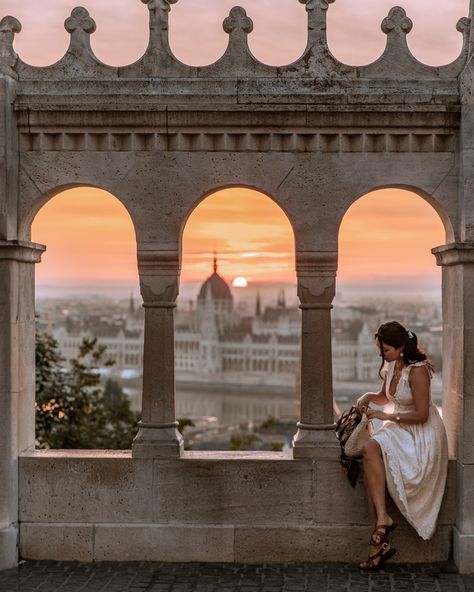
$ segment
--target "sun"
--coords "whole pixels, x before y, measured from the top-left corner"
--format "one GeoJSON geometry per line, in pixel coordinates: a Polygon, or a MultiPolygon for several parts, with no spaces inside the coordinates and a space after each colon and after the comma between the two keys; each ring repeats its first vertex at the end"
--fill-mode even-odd
{"type": "Polygon", "coordinates": [[[232,282],[232,286],[235,287],[240,288],[244,288],[248,286],[248,282],[245,277],[240,276],[235,278],[234,279],[232,282]]]}

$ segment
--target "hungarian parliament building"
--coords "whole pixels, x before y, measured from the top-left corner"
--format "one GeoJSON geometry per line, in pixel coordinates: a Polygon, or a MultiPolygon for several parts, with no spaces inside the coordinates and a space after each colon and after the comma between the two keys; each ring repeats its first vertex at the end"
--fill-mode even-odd
{"type": "MultiPolygon", "coordinates": [[[[250,385],[290,388],[297,387],[299,379],[301,320],[299,308],[286,306],[284,292],[279,292],[274,306],[261,307],[260,299],[257,294],[254,313],[250,316],[243,316],[237,312],[230,287],[217,271],[217,263],[214,259],[214,271],[201,286],[196,302],[186,310],[177,309],[175,327],[175,352],[176,378],[178,382],[250,385]]],[[[94,336],[107,348],[107,354],[115,361],[114,372],[141,373],[143,359],[143,308],[136,308],[132,297],[128,311],[119,318],[67,317],[64,323],[44,326],[58,342],[62,354],[67,360],[76,356],[83,338],[94,336]]],[[[380,361],[374,345],[373,333],[361,319],[339,319],[333,330],[332,352],[333,358],[333,378],[335,382],[376,381],[380,361]]]]}

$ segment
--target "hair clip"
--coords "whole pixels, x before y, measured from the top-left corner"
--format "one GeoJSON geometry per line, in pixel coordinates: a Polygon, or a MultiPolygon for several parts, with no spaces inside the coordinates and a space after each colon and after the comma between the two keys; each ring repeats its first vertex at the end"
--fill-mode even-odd
{"type": "Polygon", "coordinates": [[[408,333],[408,337],[411,339],[413,339],[414,336],[412,332],[410,331],[406,332],[408,333]]]}

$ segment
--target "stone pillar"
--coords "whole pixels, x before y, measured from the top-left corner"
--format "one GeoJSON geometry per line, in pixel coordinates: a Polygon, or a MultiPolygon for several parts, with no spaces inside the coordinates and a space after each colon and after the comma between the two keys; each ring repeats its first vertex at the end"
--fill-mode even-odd
{"type": "Polygon", "coordinates": [[[474,573],[474,520],[473,503],[474,477],[474,316],[474,242],[463,242],[443,246],[433,249],[438,265],[442,266],[443,314],[443,418],[447,429],[450,455],[455,457],[457,461],[458,484],[456,506],[456,522],[454,530],[454,558],[461,573],[474,573]]]}
{"type": "Polygon", "coordinates": [[[301,362],[301,420],[297,423],[298,430],[293,441],[293,457],[337,458],[339,449],[334,430],[333,394],[332,385],[331,318],[330,313],[335,292],[335,282],[337,259],[337,252],[298,252],[296,263],[298,281],[298,296],[301,302],[302,318],[301,362]]]}
{"type": "Polygon", "coordinates": [[[179,262],[179,254],[177,250],[163,250],[153,244],[141,244],[138,250],[138,263],[140,278],[140,285],[145,311],[145,321],[143,375],[142,419],[139,423],[139,431],[133,443],[133,456],[141,458],[178,457],[183,449],[183,438],[177,429],[178,423],[175,416],[175,374],[174,351],[174,311],[178,294],[179,262]]]}
{"type": "Polygon", "coordinates": [[[35,448],[35,324],[34,289],[34,263],[39,262],[44,247],[33,243],[0,240],[0,390],[0,570],[15,566],[17,562],[18,480],[18,457],[22,452],[35,448]]]}

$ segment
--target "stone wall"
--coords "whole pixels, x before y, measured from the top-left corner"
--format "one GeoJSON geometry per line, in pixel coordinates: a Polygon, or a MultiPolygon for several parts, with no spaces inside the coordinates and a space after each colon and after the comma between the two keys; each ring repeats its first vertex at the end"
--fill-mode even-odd
{"type": "MultiPolygon", "coordinates": [[[[294,459],[283,453],[209,453],[185,452],[180,460],[132,459],[129,452],[37,451],[20,458],[20,556],[26,559],[53,559],[92,561],[117,560],[275,562],[329,561],[356,562],[365,558],[371,529],[363,484],[360,480],[353,490],[337,460],[294,459]]],[[[426,543],[406,523],[392,504],[389,511],[399,525],[394,535],[394,545],[398,550],[397,561],[408,562],[447,561],[452,555],[452,530],[455,517],[456,484],[455,463],[451,461],[447,488],[435,537],[426,543]]]]}
{"type": "Polygon", "coordinates": [[[85,8],[75,8],[64,24],[71,37],[67,54],[54,65],[39,69],[22,62],[12,44],[22,25],[12,16],[0,20],[0,367],[0,499],[0,568],[16,565],[18,523],[21,556],[54,559],[173,559],[246,560],[353,559],[365,554],[368,526],[361,487],[352,492],[339,470],[334,432],[330,313],[336,285],[339,223],[357,198],[376,188],[399,187],[414,191],[434,207],[445,226],[447,243],[434,250],[443,271],[443,409],[453,461],[440,530],[432,542],[424,544],[402,525],[398,532],[401,561],[447,559],[453,542],[454,557],[461,571],[474,571],[474,514],[471,501],[474,481],[474,360],[474,307],[474,165],[474,2],[457,26],[465,41],[459,59],[444,67],[422,65],[411,54],[406,40],[413,24],[401,7],[393,8],[381,24],[388,41],[384,52],[373,64],[357,67],[342,64],[331,55],[326,38],[326,15],[332,0],[300,0],[308,14],[308,43],[303,55],[291,65],[275,67],[260,63],[250,52],[247,40],[253,23],[242,8],[233,8],[222,26],[229,36],[228,49],[216,64],[191,68],[175,59],[168,42],[168,13],[175,0],[142,0],[150,12],[150,41],[145,55],[133,65],[117,68],[101,63],[93,54],[90,42],[96,24],[85,8]],[[253,455],[196,457],[184,452],[175,414],[174,313],[179,286],[182,230],[193,207],[215,190],[233,186],[256,188],[276,201],[287,215],[295,233],[295,261],[302,318],[301,369],[301,416],[295,430],[293,457],[253,455]],[[142,419],[131,455],[83,452],[34,452],[34,263],[39,261],[42,247],[29,242],[32,221],[41,207],[61,190],[80,185],[100,187],[114,194],[128,210],[136,232],[138,269],[145,316],[142,419]]]}

